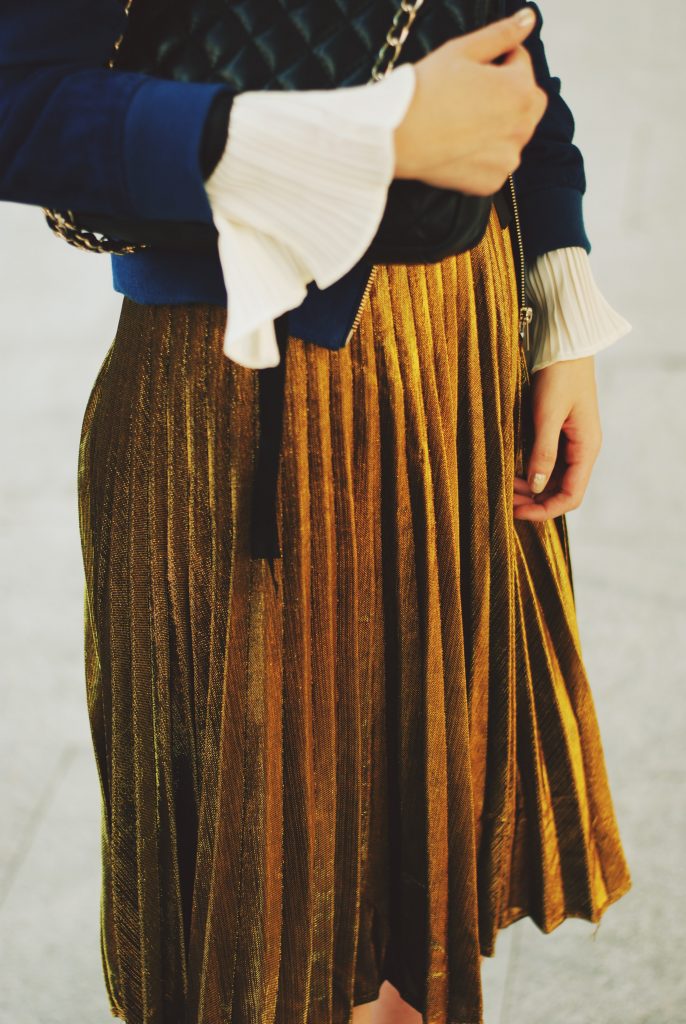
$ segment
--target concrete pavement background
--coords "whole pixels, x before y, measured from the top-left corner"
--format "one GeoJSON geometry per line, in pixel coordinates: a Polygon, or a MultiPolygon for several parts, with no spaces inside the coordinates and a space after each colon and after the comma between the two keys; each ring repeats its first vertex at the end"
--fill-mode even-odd
{"type": "MultiPolygon", "coordinates": [[[[686,363],[682,309],[686,207],[680,195],[686,151],[681,104],[686,78],[681,50],[686,33],[686,7],[678,0],[665,0],[659,10],[613,0],[557,5],[541,1],[548,60],[574,113],[589,184],[585,207],[595,277],[610,302],[633,324],[633,332],[597,357],[604,442],[584,503],[568,516],[581,636],[601,727],[615,805],[634,881],[633,891],[608,910],[599,928],[572,919],[546,937],[527,919],[500,933],[496,958],[484,965],[488,1024],[686,1024],[684,857],[686,850],[684,736],[686,676],[686,481],[684,474],[686,363]]],[[[82,572],[76,508],[76,470],[79,432],[85,403],[115,328],[120,301],[111,291],[108,260],[76,252],[49,235],[38,210],[0,204],[0,675],[2,685],[0,883],[0,1022],[6,1024],[103,1024],[110,1019],[98,955],[99,793],[87,721],[82,659],[82,572]]]]}

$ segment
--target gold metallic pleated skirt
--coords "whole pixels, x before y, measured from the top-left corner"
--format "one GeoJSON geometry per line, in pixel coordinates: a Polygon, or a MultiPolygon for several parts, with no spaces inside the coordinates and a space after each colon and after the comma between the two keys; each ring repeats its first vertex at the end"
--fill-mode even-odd
{"type": "Polygon", "coordinates": [[[517,290],[510,238],[493,209],[486,236],[473,250],[430,265],[380,265],[350,344],[337,352],[290,337],[287,351],[284,420],[277,507],[283,557],[273,563],[249,555],[249,510],[258,418],[257,373],[223,356],[224,308],[201,305],[143,306],[124,299],[118,331],[96,378],[84,415],[79,460],[79,511],[85,571],[85,664],[88,711],[102,792],[101,952],[111,1012],[131,1024],[347,1024],[354,1005],[375,999],[385,977],[432,1024],[482,1024],[481,957],[493,955],[498,930],[527,915],[546,933],[571,916],[595,922],[631,885],[614,814],[595,711],[580,648],[564,516],[538,524],[513,517],[513,475],[522,474],[529,435],[529,375],[517,331],[517,290]]]}

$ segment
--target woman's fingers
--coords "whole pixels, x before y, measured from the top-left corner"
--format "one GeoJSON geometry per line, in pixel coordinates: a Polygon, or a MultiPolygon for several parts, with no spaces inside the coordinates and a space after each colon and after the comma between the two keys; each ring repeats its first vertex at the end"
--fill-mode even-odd
{"type": "Polygon", "coordinates": [[[513,15],[492,22],[461,37],[459,45],[467,57],[478,62],[489,63],[521,45],[534,28],[537,18],[533,8],[524,7],[513,15]]]}
{"type": "Polygon", "coordinates": [[[567,410],[561,407],[559,403],[543,401],[534,408],[534,422],[535,434],[527,468],[527,479],[532,492],[539,493],[543,491],[554,468],[558,455],[562,423],[567,410]]]}
{"type": "Polygon", "coordinates": [[[525,495],[530,498],[532,497],[532,493],[526,478],[515,476],[514,479],[514,492],[518,495],[525,495]]]}
{"type": "Polygon", "coordinates": [[[532,495],[527,481],[522,478],[515,478],[513,504],[517,518],[541,521],[558,516],[579,507],[585,494],[597,454],[596,446],[583,440],[571,440],[561,435],[561,452],[560,457],[542,493],[532,495]]]}
{"type": "Polygon", "coordinates": [[[514,513],[517,517],[539,521],[557,516],[578,507],[583,499],[602,440],[596,388],[594,357],[590,356],[571,360],[561,360],[534,373],[531,410],[534,434],[532,446],[526,465],[526,479],[515,477],[513,499],[514,513]]]}

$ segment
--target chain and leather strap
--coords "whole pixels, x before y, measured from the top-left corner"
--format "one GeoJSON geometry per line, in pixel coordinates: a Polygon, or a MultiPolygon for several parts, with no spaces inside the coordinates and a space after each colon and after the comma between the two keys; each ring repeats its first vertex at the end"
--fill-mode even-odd
{"type": "MultiPolygon", "coordinates": [[[[80,225],[73,211],[69,210],[62,212],[56,210],[44,209],[46,219],[53,232],[72,245],[86,251],[119,255],[130,254],[151,249],[150,245],[144,242],[127,242],[108,237],[105,233],[92,230],[80,225]]],[[[420,8],[425,0],[401,0],[375,60],[369,81],[378,81],[387,76],[394,67],[420,8]]],[[[520,342],[529,350],[529,328],[534,310],[527,304],[523,245],[513,175],[509,174],[509,181],[520,268],[519,289],[520,293],[519,330],[520,342]]],[[[124,7],[125,27],[115,42],[106,67],[113,69],[124,39],[130,12],[135,0],[126,0],[124,7]]]]}
{"type": "MultiPolygon", "coordinates": [[[[287,313],[275,319],[275,330],[280,352],[280,360],[277,366],[259,369],[259,409],[260,427],[257,445],[250,537],[251,557],[267,557],[273,574],[273,559],[281,555],[277,524],[277,480],[283,424],[283,402],[288,326],[287,313]]],[[[123,243],[98,232],[86,230],[78,225],[72,211],[64,213],[45,210],[46,217],[51,228],[61,237],[74,246],[93,252],[120,254],[135,253],[150,247],[144,243],[123,243]]],[[[378,81],[389,74],[396,62],[424,0],[401,0],[373,65],[370,81],[378,81]]],[[[528,345],[529,310],[526,306],[523,274],[519,329],[521,341],[528,345]]],[[[513,179],[510,177],[520,255],[523,255],[513,179]]],[[[122,32],[115,45],[107,67],[113,68],[126,33],[122,32]]],[[[125,13],[128,17],[134,0],[126,0],[125,13]]]]}
{"type": "MultiPolygon", "coordinates": [[[[86,251],[116,255],[126,255],[147,250],[152,247],[145,243],[129,243],[110,238],[103,234],[80,226],[73,211],[69,210],[62,212],[55,210],[44,208],[43,212],[49,226],[54,233],[73,246],[86,251]]],[[[385,78],[395,65],[418,11],[425,0],[401,0],[385,38],[376,58],[369,81],[377,81],[385,78]],[[388,56],[388,61],[384,69],[383,64],[388,56]]],[[[123,42],[126,29],[124,29],[115,42],[112,53],[106,65],[110,69],[114,68],[117,56],[123,42]]],[[[128,18],[134,0],[126,0],[124,14],[128,18]]]]}

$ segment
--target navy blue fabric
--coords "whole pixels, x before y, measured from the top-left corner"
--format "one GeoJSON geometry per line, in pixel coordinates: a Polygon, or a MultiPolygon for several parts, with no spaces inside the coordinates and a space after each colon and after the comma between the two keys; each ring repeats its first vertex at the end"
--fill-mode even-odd
{"type": "MultiPolygon", "coordinates": [[[[208,114],[219,92],[231,92],[224,86],[165,81],[143,74],[105,70],[103,66],[124,23],[121,0],[4,0],[0,8],[0,200],[112,215],[210,222],[211,214],[204,188],[200,156],[208,114]]],[[[586,186],[582,154],[572,142],[574,127],[573,115],[560,95],[560,79],[551,77],[541,39],[542,14],[533,2],[538,18],[537,27],[526,40],[537,78],[550,97],[548,108],[525,150],[515,174],[526,260],[560,246],[579,245],[591,252],[582,216],[582,197],[586,186]]],[[[226,305],[226,295],[217,254],[183,254],[158,251],[112,258],[114,288],[136,301],[157,303],[199,301],[226,305]]],[[[510,11],[523,6],[519,0],[506,0],[510,11]]]]}
{"type": "Polygon", "coordinates": [[[200,147],[206,118],[213,100],[226,86],[165,81],[143,74],[108,70],[103,67],[123,24],[121,0],[4,0],[0,8],[0,199],[119,216],[212,221],[200,167],[200,147]]]}
{"type": "Polygon", "coordinates": [[[573,142],[575,123],[571,110],[561,95],[561,79],[551,75],[542,39],[543,16],[539,6],[533,2],[522,4],[520,0],[506,0],[506,13],[511,14],[523,6],[534,8],[538,22],[524,44],[530,54],[537,83],[548,95],[548,105],[530,141],[523,149],[521,163],[513,174],[520,213],[525,261],[530,264],[542,253],[566,246],[580,246],[590,253],[591,249],[583,218],[582,197],[587,189],[583,157],[579,149],[573,142]]]}
{"type": "Polygon", "coordinates": [[[331,349],[343,347],[363,295],[373,265],[363,257],[338,281],[321,290],[313,280],[307,286],[307,296],[299,307],[289,312],[289,330],[292,335],[308,342],[312,342],[331,349]]]}
{"type": "Polygon", "coordinates": [[[201,302],[216,305],[227,305],[227,296],[220,263],[216,250],[201,251],[157,250],[153,253],[147,252],[112,257],[113,275],[116,290],[138,302],[155,304],[201,302]]]}

